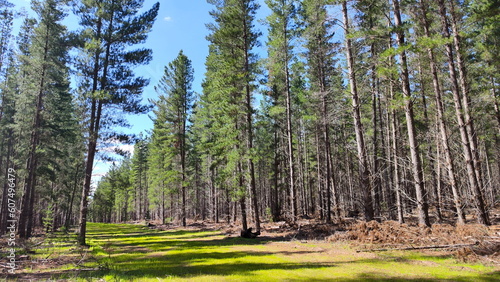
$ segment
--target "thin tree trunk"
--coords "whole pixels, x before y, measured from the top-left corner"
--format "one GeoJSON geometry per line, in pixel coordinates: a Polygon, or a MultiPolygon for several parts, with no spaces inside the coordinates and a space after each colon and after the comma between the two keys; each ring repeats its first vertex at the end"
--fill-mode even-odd
{"type": "MultiPolygon", "coordinates": [[[[88,198],[90,191],[92,173],[98,138],[98,131],[101,117],[102,105],[102,101],[93,98],[91,104],[91,113],[89,131],[89,139],[87,153],[87,158],[85,166],[85,171],[80,208],[80,216],[78,236],[78,241],[80,245],[86,245],[86,230],[88,207],[88,198]]],[[[93,81],[91,93],[95,93],[98,89],[100,58],[100,52],[97,52],[94,57],[93,74],[92,81],[93,81]]],[[[101,37],[102,19],[99,18],[96,29],[97,37],[101,37]]]]}
{"type": "MultiPolygon", "coordinates": [[[[379,171],[380,162],[379,157],[378,134],[378,118],[377,113],[379,109],[377,109],[378,102],[379,98],[378,99],[379,94],[377,90],[377,80],[375,71],[375,66],[371,67],[372,75],[371,73],[372,85],[372,113],[373,135],[372,139],[373,145],[373,174],[372,176],[373,180],[372,199],[374,199],[374,216],[380,216],[381,210],[381,197],[380,197],[382,193],[381,182],[379,171]]],[[[371,49],[372,57],[376,56],[375,55],[374,44],[372,44],[371,49]]]]}
{"type": "Polygon", "coordinates": [[[69,206],[65,217],[65,226],[66,230],[68,230],[70,226],[71,222],[71,218],[73,211],[74,200],[76,193],[78,185],[78,176],[80,171],[80,165],[77,165],[75,169],[75,173],[73,185],[72,194],[71,194],[69,206]]]}
{"type": "Polygon", "coordinates": [[[21,212],[19,222],[18,230],[20,238],[28,238],[31,236],[31,232],[33,219],[33,208],[35,188],[37,164],[37,155],[36,151],[39,143],[40,133],[42,118],[41,113],[43,106],[43,98],[45,90],[45,82],[48,65],[46,63],[49,51],[49,34],[50,30],[47,26],[46,30],[44,46],[44,53],[42,61],[41,79],[39,83],[36,103],[36,107],[30,142],[30,149],[26,168],[28,173],[28,175],[25,181],[25,187],[22,201],[21,212]]]}
{"type": "MultiPolygon", "coordinates": [[[[260,223],[259,211],[257,189],[256,191],[255,168],[252,154],[253,152],[253,125],[252,116],[253,110],[251,102],[251,95],[252,95],[249,83],[251,83],[248,80],[245,86],[246,101],[246,105],[247,141],[247,148],[249,156],[248,160],[249,172],[249,189],[251,193],[252,206],[254,213],[254,221],[256,229],[256,232],[260,232],[261,228],[260,223]]],[[[245,69],[247,76],[250,72],[249,61],[249,56],[248,51],[249,50],[245,49],[245,69]]],[[[245,23],[245,32],[247,31],[246,22],[245,23]]],[[[245,34],[245,43],[247,39],[247,35],[245,34]]]]}
{"type": "Polygon", "coordinates": [[[214,174],[214,170],[215,168],[210,167],[210,177],[211,193],[212,197],[211,202],[212,200],[212,213],[213,221],[216,223],[220,222],[219,221],[218,202],[218,196],[216,187],[215,183],[214,174]]]}
{"type": "Polygon", "coordinates": [[[472,112],[470,108],[471,101],[470,100],[470,89],[467,77],[467,70],[462,53],[462,40],[457,27],[457,17],[454,0],[449,0],[450,6],[451,24],[453,39],[453,45],[455,49],[456,63],[459,75],[459,82],[462,93],[462,101],[467,132],[469,139],[472,156],[473,157],[475,173],[480,190],[479,193],[483,187],[482,172],[479,150],[478,140],[474,125],[474,121],[472,116],[472,112]]]}
{"type": "MultiPolygon", "coordinates": [[[[458,122],[467,171],[468,180],[473,196],[476,208],[477,219],[479,223],[489,225],[489,218],[487,214],[478,181],[475,168],[474,167],[474,159],[471,147],[470,136],[467,131],[466,121],[463,115],[464,109],[461,103],[461,99],[459,91],[459,85],[455,67],[452,47],[449,43],[445,44],[446,54],[448,60],[449,74],[452,85],[453,100],[454,100],[456,116],[458,122]]],[[[438,0],[444,37],[449,39],[451,35],[449,31],[450,27],[447,16],[444,0],[438,0]]]]}
{"type": "MultiPolygon", "coordinates": [[[[394,189],[396,193],[396,202],[398,222],[402,224],[404,221],[404,213],[402,204],[401,185],[400,173],[399,160],[399,133],[398,128],[399,128],[396,110],[394,108],[392,111],[392,125],[391,123],[392,131],[392,150],[393,162],[394,170],[393,168],[394,189]]],[[[390,96],[394,96],[393,94],[390,96]]]]}
{"type": "MultiPolygon", "coordinates": [[[[401,65],[401,72],[402,88],[405,99],[405,112],[407,127],[408,138],[412,164],[412,172],[414,180],[414,185],[416,194],[418,218],[420,225],[430,226],[430,223],[428,213],[428,205],[424,188],[422,167],[419,150],[416,138],[415,126],[412,95],[411,94],[410,83],[406,51],[402,51],[400,55],[401,65]]],[[[393,0],[394,16],[395,23],[398,30],[396,33],[398,46],[405,46],[404,31],[401,29],[402,23],[399,0],[393,0]]]]}
{"type": "Polygon", "coordinates": [[[286,120],[287,142],[289,170],[289,180],[290,202],[290,207],[292,214],[292,222],[295,222],[297,219],[297,207],[296,194],[295,179],[294,156],[292,128],[291,97],[289,82],[289,75],[288,64],[285,64],[285,80],[286,88],[285,92],[286,100],[286,120]]]}
{"type": "Polygon", "coordinates": [[[322,179],[321,161],[321,157],[320,150],[321,152],[320,144],[319,131],[320,131],[319,127],[318,127],[315,134],[316,144],[316,154],[317,162],[316,166],[317,172],[317,177],[318,205],[318,209],[320,213],[319,215],[321,220],[324,220],[324,205],[322,179]]]}
{"type": "Polygon", "coordinates": [[[389,100],[393,94],[392,93],[392,82],[388,82],[390,84],[388,93],[386,93],[384,102],[385,108],[383,118],[381,116],[380,120],[385,122],[385,126],[381,127],[381,132],[385,132],[384,137],[382,143],[382,148],[384,148],[384,156],[381,158],[386,161],[384,163],[385,167],[384,171],[385,197],[385,201],[387,204],[387,210],[389,219],[394,220],[397,218],[397,208],[395,211],[394,207],[396,207],[395,200],[396,196],[393,192],[394,187],[394,166],[392,165],[392,161],[394,158],[392,144],[391,118],[393,110],[391,112],[389,105],[389,100]]]}
{"type": "Polygon", "coordinates": [[[330,167],[332,171],[330,175],[329,181],[332,183],[330,185],[331,189],[330,196],[333,207],[334,208],[333,212],[337,221],[339,222],[341,221],[340,212],[340,208],[338,196],[338,191],[336,183],[335,173],[333,171],[334,162],[332,150],[332,146],[330,143],[327,149],[327,157],[329,157],[330,167]]]}
{"type": "MultiPolygon", "coordinates": [[[[393,167],[393,182],[395,194],[395,198],[397,213],[398,222],[401,224],[404,223],[404,211],[402,197],[402,193],[401,176],[399,160],[400,149],[399,142],[400,139],[398,114],[397,109],[393,107],[388,115],[388,119],[391,127],[390,131],[392,140],[391,147],[393,167]]],[[[395,98],[394,82],[395,78],[391,76],[389,79],[389,97],[391,101],[395,101],[396,97],[395,98]]],[[[394,67],[394,56],[389,57],[389,65],[391,68],[394,67]]],[[[388,48],[392,48],[392,40],[390,36],[388,39],[388,48]]],[[[390,26],[391,22],[389,21],[388,25],[390,26]]]]}
{"type": "Polygon", "coordinates": [[[360,177],[360,181],[363,197],[365,221],[373,220],[374,216],[371,181],[370,180],[370,172],[368,166],[367,156],[361,120],[360,107],[360,103],[357,88],[356,74],[354,68],[354,61],[351,44],[349,23],[348,18],[347,1],[343,1],[342,6],[345,30],[345,48],[347,60],[351,95],[352,95],[353,116],[356,136],[360,177]]]}
{"type": "Polygon", "coordinates": [[[186,210],[186,154],[186,126],[187,106],[183,104],[182,114],[180,118],[182,119],[181,130],[181,140],[180,144],[181,148],[180,147],[181,159],[181,175],[182,205],[182,224],[185,228],[187,226],[186,217],[187,217],[186,210]]]}
{"type": "MultiPolygon", "coordinates": [[[[4,234],[6,231],[7,226],[8,212],[6,212],[8,207],[8,197],[9,183],[5,177],[2,194],[2,204],[0,207],[2,210],[0,217],[0,236],[4,234]]],[[[10,169],[15,169],[14,165],[11,160],[13,152],[13,147],[12,142],[13,140],[12,135],[12,129],[9,129],[7,139],[7,148],[4,174],[7,178],[10,169]]],[[[15,181],[18,179],[16,178],[13,180],[15,181]]]]}
{"type": "MultiPolygon", "coordinates": [[[[424,189],[427,191],[433,191],[437,199],[437,178],[434,158],[433,153],[433,142],[434,135],[432,131],[430,130],[431,126],[431,121],[429,117],[429,111],[427,101],[427,96],[425,86],[424,73],[422,63],[422,58],[418,57],[418,63],[419,81],[421,85],[420,90],[422,101],[424,117],[424,122],[428,129],[425,135],[425,138],[428,145],[426,155],[428,161],[428,165],[430,169],[431,179],[431,183],[425,182],[425,174],[423,178],[424,182],[424,189]]],[[[440,202],[435,199],[436,217],[438,221],[442,221],[441,207],[439,204],[440,202]]],[[[424,165],[425,168],[425,162],[424,165]]]]}
{"type": "MultiPolygon", "coordinates": [[[[455,207],[457,211],[457,223],[461,224],[465,224],[465,216],[462,207],[461,198],[458,187],[456,178],[456,174],[451,153],[449,147],[448,134],[446,126],[446,122],[444,116],[444,107],[441,87],[439,81],[438,73],[433,50],[429,47],[427,51],[432,78],[436,102],[437,116],[439,131],[441,139],[440,145],[441,144],[445,158],[445,164],[448,174],[449,182],[452,190],[455,207]]],[[[423,26],[426,37],[431,37],[429,29],[430,24],[427,17],[427,9],[428,5],[425,0],[421,0],[420,4],[422,11],[423,26]]]]}
{"type": "Polygon", "coordinates": [[[270,197],[274,200],[272,202],[273,216],[273,221],[278,221],[280,217],[281,212],[279,206],[279,165],[280,161],[279,156],[278,150],[279,151],[278,128],[277,124],[275,124],[274,127],[274,150],[273,173],[273,184],[272,197],[270,197]]]}
{"type": "Polygon", "coordinates": [[[324,154],[325,170],[326,178],[325,185],[326,183],[326,220],[329,224],[332,220],[331,217],[331,192],[333,181],[331,181],[332,175],[331,153],[331,149],[329,135],[328,117],[327,116],[328,112],[327,109],[326,97],[327,93],[323,90],[321,94],[322,94],[322,112],[323,136],[325,149],[324,154]]]}
{"type": "Polygon", "coordinates": [[[495,140],[497,159],[497,173],[496,186],[495,183],[492,187],[492,193],[495,194],[495,190],[499,189],[494,187],[500,187],[500,101],[500,94],[498,94],[494,77],[492,77],[491,80],[492,85],[491,87],[492,97],[494,101],[494,106],[495,116],[498,124],[497,127],[498,131],[495,136],[495,140]]]}

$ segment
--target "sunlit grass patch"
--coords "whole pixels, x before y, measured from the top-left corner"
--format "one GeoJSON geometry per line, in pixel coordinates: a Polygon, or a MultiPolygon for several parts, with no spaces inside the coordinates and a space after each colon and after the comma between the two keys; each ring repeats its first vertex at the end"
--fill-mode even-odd
{"type": "MultiPolygon", "coordinates": [[[[459,263],[448,255],[431,255],[414,252],[405,252],[357,253],[355,249],[346,243],[336,243],[321,241],[282,241],[264,236],[254,239],[246,239],[234,236],[227,236],[216,231],[201,231],[181,229],[162,231],[136,225],[89,223],[88,228],[89,257],[87,261],[79,267],[87,270],[75,271],[75,265],[59,265],[61,272],[52,278],[64,278],[79,281],[95,281],[100,278],[109,281],[329,281],[333,279],[360,281],[405,281],[409,280],[428,281],[444,280],[459,281],[494,281],[500,279],[497,267],[459,263]],[[67,273],[63,269],[73,269],[67,273]]],[[[74,255],[76,239],[71,235],[57,234],[54,238],[53,249],[63,255],[74,255]],[[74,243],[67,244],[68,240],[74,243]]],[[[40,256],[48,254],[41,250],[40,256]]]]}

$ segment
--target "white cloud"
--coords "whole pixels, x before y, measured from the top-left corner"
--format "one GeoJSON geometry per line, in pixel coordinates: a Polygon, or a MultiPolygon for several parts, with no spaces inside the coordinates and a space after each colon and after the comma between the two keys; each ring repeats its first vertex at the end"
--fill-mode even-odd
{"type": "Polygon", "coordinates": [[[134,145],[132,144],[123,144],[116,140],[112,140],[111,142],[102,148],[100,150],[104,152],[111,153],[115,153],[116,148],[117,149],[121,151],[127,152],[133,155],[134,151],[134,145]]]}
{"type": "Polygon", "coordinates": [[[168,16],[166,17],[164,17],[164,21],[168,22],[172,21],[172,17],[168,16]]]}
{"type": "Polygon", "coordinates": [[[122,145],[118,146],[118,147],[120,150],[125,151],[131,154],[132,156],[134,152],[134,145],[130,144],[126,144],[122,145]]]}

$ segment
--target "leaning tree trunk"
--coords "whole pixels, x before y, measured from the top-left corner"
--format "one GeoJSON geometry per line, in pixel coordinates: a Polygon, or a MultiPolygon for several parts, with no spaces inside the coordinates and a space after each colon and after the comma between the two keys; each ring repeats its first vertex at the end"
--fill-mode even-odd
{"type": "Polygon", "coordinates": [[[450,0],[450,6],[451,24],[453,40],[453,44],[455,51],[456,59],[456,63],[459,75],[459,83],[462,94],[462,103],[464,111],[465,122],[469,139],[476,177],[480,189],[483,189],[482,171],[479,150],[478,140],[470,107],[471,102],[470,99],[470,88],[467,77],[467,71],[462,53],[462,40],[457,27],[457,13],[456,15],[454,0],[450,0]]]}
{"type": "MultiPolygon", "coordinates": [[[[454,61],[452,45],[448,42],[445,47],[449,70],[449,75],[451,83],[457,121],[459,126],[462,146],[466,165],[468,181],[473,195],[473,198],[476,208],[477,219],[479,223],[489,225],[489,218],[485,208],[485,205],[477,178],[476,171],[474,167],[474,159],[466,123],[463,113],[464,109],[461,103],[461,99],[459,91],[459,84],[455,68],[455,61],[454,61]]],[[[438,0],[444,38],[450,38],[450,25],[447,18],[446,9],[444,0],[438,0]]]]}
{"type": "MultiPolygon", "coordinates": [[[[434,53],[432,48],[428,47],[427,52],[429,60],[429,64],[432,76],[433,86],[435,94],[437,114],[437,118],[442,149],[445,157],[445,165],[448,173],[449,183],[452,190],[454,203],[457,213],[457,223],[461,224],[465,224],[465,216],[462,207],[461,198],[456,178],[456,174],[452,156],[450,150],[448,138],[448,134],[446,126],[444,107],[441,88],[438,76],[438,70],[435,61],[434,53]]],[[[430,24],[427,15],[427,4],[425,0],[421,0],[420,5],[421,3],[423,25],[425,36],[430,38],[430,33],[429,28],[430,24]]]]}

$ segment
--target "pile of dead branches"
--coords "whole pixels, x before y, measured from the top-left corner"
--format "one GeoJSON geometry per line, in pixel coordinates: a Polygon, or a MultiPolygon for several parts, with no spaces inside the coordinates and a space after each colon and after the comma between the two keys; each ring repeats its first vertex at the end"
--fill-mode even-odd
{"type": "Polygon", "coordinates": [[[366,251],[404,250],[427,249],[449,249],[458,258],[465,260],[475,260],[482,256],[487,260],[496,263],[500,262],[500,238],[497,233],[497,229],[495,226],[489,227],[483,225],[475,224],[459,225],[455,226],[448,224],[435,224],[430,227],[423,227],[416,224],[400,224],[395,221],[386,221],[382,223],[375,221],[366,222],[358,221],[346,227],[346,232],[337,232],[333,235],[327,238],[328,241],[350,241],[351,243],[358,244],[360,249],[366,251]]]}

